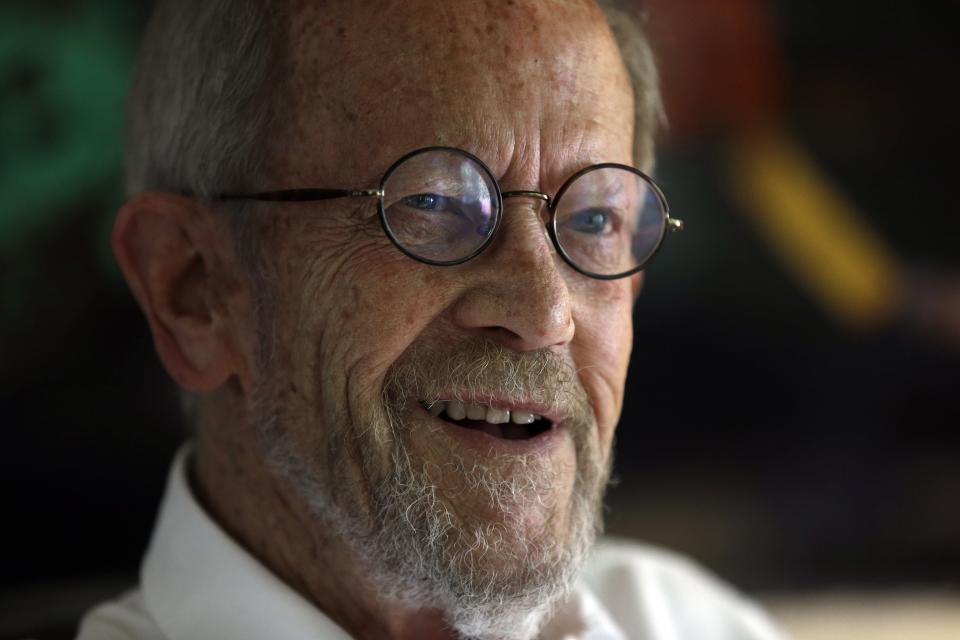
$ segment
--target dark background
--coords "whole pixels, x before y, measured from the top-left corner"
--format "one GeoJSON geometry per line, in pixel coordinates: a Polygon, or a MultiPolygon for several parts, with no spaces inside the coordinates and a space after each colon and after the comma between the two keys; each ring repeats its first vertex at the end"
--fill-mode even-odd
{"type": "MultiPolygon", "coordinates": [[[[617,447],[617,485],[609,496],[608,530],[684,551],[750,592],[803,591],[846,585],[882,588],[922,585],[956,588],[960,569],[960,388],[960,223],[956,202],[960,60],[958,4],[806,0],[754,1],[658,0],[649,4],[672,124],[663,138],[657,174],[675,213],[688,222],[684,234],[671,236],[651,269],[635,313],[636,342],[617,447]],[[882,242],[901,282],[889,311],[851,325],[817,297],[740,205],[730,178],[731,153],[758,131],[772,130],[801,147],[824,181],[854,208],[861,225],[882,242]]],[[[133,583],[173,452],[184,437],[173,387],[155,359],[146,326],[110,259],[105,236],[121,198],[121,106],[149,3],[120,0],[5,1],[0,6],[0,421],[4,434],[0,455],[0,634],[57,637],[91,601],[133,583]]]]}

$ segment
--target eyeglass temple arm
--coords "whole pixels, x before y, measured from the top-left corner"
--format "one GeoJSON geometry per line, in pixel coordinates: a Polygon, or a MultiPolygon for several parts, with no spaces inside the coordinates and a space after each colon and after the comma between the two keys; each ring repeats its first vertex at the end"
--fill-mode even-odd
{"type": "Polygon", "coordinates": [[[674,218],[667,216],[666,222],[668,229],[672,232],[676,232],[683,231],[685,226],[684,222],[680,219],[674,218]]]}
{"type": "Polygon", "coordinates": [[[220,200],[252,200],[278,202],[299,202],[314,201],[350,197],[383,197],[383,190],[379,189],[323,189],[308,188],[304,189],[298,189],[262,192],[249,194],[221,194],[216,197],[220,200]]]}

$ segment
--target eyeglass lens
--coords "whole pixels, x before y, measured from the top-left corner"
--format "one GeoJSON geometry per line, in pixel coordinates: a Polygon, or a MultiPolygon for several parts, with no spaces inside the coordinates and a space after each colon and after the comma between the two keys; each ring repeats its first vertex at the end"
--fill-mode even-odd
{"type": "Polygon", "coordinates": [[[410,156],[395,166],[383,183],[383,218],[388,230],[401,248],[416,257],[434,263],[453,263],[468,258],[480,250],[490,238],[500,214],[500,203],[494,178],[479,162],[456,150],[432,150],[410,156]]]}
{"type": "Polygon", "coordinates": [[[592,274],[610,276],[627,273],[642,265],[655,253],[662,239],[666,224],[666,212],[660,196],[644,177],[625,168],[613,167],[599,167],[581,174],[560,194],[555,204],[554,229],[557,241],[567,258],[580,269],[592,274]]]}
{"type": "MultiPolygon", "coordinates": [[[[383,182],[382,217],[388,232],[400,248],[414,257],[436,264],[451,264],[468,259],[483,249],[497,227],[501,204],[495,179],[482,163],[461,151],[452,149],[434,149],[412,154],[396,164],[388,173],[383,182]]],[[[579,269],[590,274],[609,277],[628,273],[648,261],[661,242],[666,227],[666,210],[661,196],[643,176],[625,168],[598,166],[579,175],[562,189],[554,204],[553,233],[564,257],[579,269]]]]}

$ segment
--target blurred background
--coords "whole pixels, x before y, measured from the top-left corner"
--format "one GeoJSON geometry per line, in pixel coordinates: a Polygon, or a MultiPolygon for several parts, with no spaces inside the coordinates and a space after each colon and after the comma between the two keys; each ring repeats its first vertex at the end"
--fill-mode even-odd
{"type": "MultiPolygon", "coordinates": [[[[651,32],[661,65],[670,126],[662,137],[657,176],[686,232],[670,237],[648,275],[635,315],[636,340],[617,452],[617,485],[609,495],[608,531],[682,551],[766,603],[797,639],[960,639],[960,220],[954,195],[960,145],[960,45],[955,35],[960,3],[836,0],[646,0],[651,32]]],[[[121,199],[121,105],[150,3],[125,0],[3,0],[0,11],[0,417],[5,439],[0,451],[0,637],[68,638],[89,605],[134,583],[172,454],[184,437],[173,388],[155,359],[146,326],[112,263],[105,237],[121,199]]]]}

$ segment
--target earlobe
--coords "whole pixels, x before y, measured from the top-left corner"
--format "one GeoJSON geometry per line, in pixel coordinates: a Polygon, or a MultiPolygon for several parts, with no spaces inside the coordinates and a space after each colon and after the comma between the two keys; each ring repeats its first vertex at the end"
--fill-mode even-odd
{"type": "Polygon", "coordinates": [[[642,289],[645,278],[645,272],[642,271],[630,276],[630,281],[632,297],[632,301],[635,303],[642,289]]]}
{"type": "Polygon", "coordinates": [[[198,206],[191,199],[173,194],[147,192],[131,198],[119,211],[111,235],[111,246],[123,274],[148,321],[158,354],[165,367],[178,385],[192,392],[209,392],[222,385],[233,372],[233,361],[225,324],[226,309],[220,304],[221,296],[212,290],[217,284],[211,273],[222,262],[217,258],[218,242],[212,228],[212,214],[198,206]]]}

